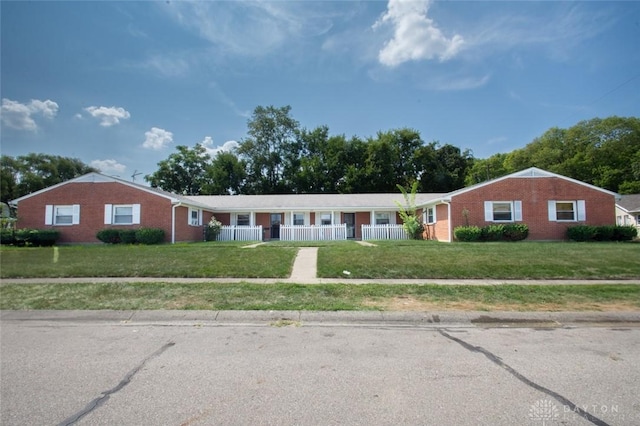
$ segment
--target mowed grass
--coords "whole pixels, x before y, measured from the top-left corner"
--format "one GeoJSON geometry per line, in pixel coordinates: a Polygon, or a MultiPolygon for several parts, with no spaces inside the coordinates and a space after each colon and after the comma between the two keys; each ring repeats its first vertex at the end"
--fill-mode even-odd
{"type": "MultiPolygon", "coordinates": [[[[391,241],[375,242],[376,246],[368,247],[350,241],[344,242],[318,243],[318,278],[418,279],[574,279],[640,279],[640,243],[577,243],[555,242],[485,243],[442,243],[430,241],[391,241]]],[[[51,277],[188,277],[221,278],[285,278],[289,276],[298,248],[309,244],[277,242],[264,244],[254,248],[244,248],[248,243],[213,242],[154,246],[128,245],[98,245],[31,248],[0,247],[0,278],[51,277]]]]}
{"type": "Polygon", "coordinates": [[[243,248],[248,243],[196,243],[184,244],[147,246],[141,245],[99,245],[26,248],[4,247],[0,248],[0,277],[5,278],[38,277],[225,277],[256,278],[267,277],[276,278],[287,277],[290,273],[297,249],[285,247],[274,249],[261,246],[254,248],[243,248]]]}
{"type": "Polygon", "coordinates": [[[352,278],[434,278],[452,279],[456,278],[517,279],[640,279],[640,243],[584,243],[550,242],[488,243],[442,243],[430,241],[376,241],[374,247],[353,246],[346,244],[320,247],[318,257],[318,277],[344,277],[343,271],[349,271],[352,278]]]}
{"type": "Polygon", "coordinates": [[[126,283],[94,284],[18,284],[0,286],[0,310],[73,310],[77,309],[98,310],[301,310],[327,311],[348,310],[444,310],[448,309],[483,310],[540,310],[544,311],[581,310],[637,310],[640,306],[640,285],[522,286],[511,285],[491,286],[382,285],[375,284],[359,285],[342,285],[252,284],[248,283],[228,284],[207,283],[189,284],[160,283],[126,283]]]}

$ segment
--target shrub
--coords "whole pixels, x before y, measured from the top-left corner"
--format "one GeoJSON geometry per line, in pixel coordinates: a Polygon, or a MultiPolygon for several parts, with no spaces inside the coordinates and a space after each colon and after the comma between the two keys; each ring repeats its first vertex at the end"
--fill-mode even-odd
{"type": "Polygon", "coordinates": [[[479,227],[475,226],[459,226],[454,229],[454,236],[456,240],[463,242],[472,242],[479,241],[482,235],[482,231],[479,227]]]}
{"type": "Polygon", "coordinates": [[[627,225],[628,226],[615,226],[612,239],[615,241],[630,241],[634,239],[638,235],[638,231],[636,227],[627,225]]]}
{"type": "Polygon", "coordinates": [[[480,239],[483,241],[498,241],[502,240],[505,230],[505,226],[501,224],[496,225],[492,225],[486,226],[481,229],[481,235],[480,239]]]}
{"type": "Polygon", "coordinates": [[[528,235],[529,230],[527,224],[509,224],[504,226],[503,240],[508,241],[520,241],[526,239],[528,235]]]}
{"type": "Polygon", "coordinates": [[[128,230],[119,230],[119,242],[123,244],[134,244],[137,242],[136,237],[136,230],[130,229],[126,229],[128,230]]]}
{"type": "Polygon", "coordinates": [[[157,228],[141,228],[135,231],[136,241],[140,243],[149,245],[154,244],[159,244],[164,242],[164,237],[165,233],[164,230],[157,228]]]}
{"type": "Polygon", "coordinates": [[[53,229],[40,230],[34,229],[25,229],[17,229],[14,234],[14,239],[12,244],[20,246],[30,245],[33,246],[52,246],[56,243],[60,236],[60,231],[53,229]]]}
{"type": "Polygon", "coordinates": [[[222,223],[215,218],[213,215],[206,227],[205,232],[205,241],[215,241],[221,230],[222,223]]]}
{"type": "Polygon", "coordinates": [[[13,229],[9,229],[3,228],[4,229],[0,229],[0,244],[5,245],[12,245],[16,243],[15,235],[15,231],[13,229]]]}
{"type": "Polygon", "coordinates": [[[120,237],[120,230],[107,228],[101,230],[96,234],[96,238],[105,243],[112,244],[116,244],[121,242],[120,237]]]}
{"type": "Polygon", "coordinates": [[[596,227],[596,231],[594,236],[594,240],[599,241],[613,241],[616,226],[612,225],[607,226],[600,226],[596,227]]]}
{"type": "Polygon", "coordinates": [[[594,226],[586,225],[577,225],[575,226],[571,226],[567,228],[567,235],[569,239],[574,241],[581,242],[590,241],[594,239],[598,229],[594,226]]]}

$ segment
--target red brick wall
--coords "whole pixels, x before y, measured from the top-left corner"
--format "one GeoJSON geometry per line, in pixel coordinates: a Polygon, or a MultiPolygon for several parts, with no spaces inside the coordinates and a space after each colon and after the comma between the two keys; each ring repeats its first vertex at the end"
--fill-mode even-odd
{"type": "MultiPolygon", "coordinates": [[[[615,200],[613,195],[556,177],[547,178],[511,178],[496,182],[453,197],[451,204],[451,214],[452,228],[466,224],[463,209],[468,211],[468,225],[484,226],[494,223],[484,221],[484,201],[509,201],[518,200],[522,201],[522,222],[529,227],[529,240],[559,240],[566,239],[566,231],[567,227],[579,224],[600,225],[615,224],[615,200]],[[586,222],[555,222],[548,219],[548,200],[565,201],[585,200],[586,216],[586,222]]],[[[446,217],[438,212],[438,221],[446,217]]]]}
{"type": "Polygon", "coordinates": [[[442,241],[446,242],[449,241],[449,229],[448,206],[445,204],[441,204],[436,206],[436,223],[434,224],[428,225],[429,231],[428,236],[425,232],[423,235],[425,238],[429,238],[433,240],[442,241]]]}
{"type": "MultiPolygon", "coordinates": [[[[172,228],[171,224],[172,212],[171,200],[154,194],[115,182],[103,182],[87,183],[73,182],[54,188],[21,201],[18,205],[18,227],[39,229],[52,228],[59,230],[61,234],[60,243],[86,243],[101,242],[95,237],[98,231],[105,228],[126,229],[136,229],[142,227],[162,228],[165,232],[165,241],[170,243],[172,228]],[[105,204],[140,204],[140,225],[104,225],[104,214],[105,204]],[[45,213],[46,205],[73,205],[80,204],[80,223],[76,225],[45,225],[45,213]]],[[[181,206],[176,209],[176,241],[202,241],[202,227],[189,226],[187,221],[189,208],[181,206]]],[[[207,216],[203,216],[203,220],[208,220],[207,216]]]]}

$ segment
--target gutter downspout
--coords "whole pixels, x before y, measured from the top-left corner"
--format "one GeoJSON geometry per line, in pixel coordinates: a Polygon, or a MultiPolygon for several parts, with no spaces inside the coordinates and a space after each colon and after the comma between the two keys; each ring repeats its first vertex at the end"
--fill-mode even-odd
{"type": "Polygon", "coordinates": [[[448,213],[447,211],[448,221],[448,242],[451,243],[452,241],[452,226],[451,207],[450,200],[443,200],[443,203],[447,205],[448,213]]]}
{"type": "Polygon", "coordinates": [[[182,206],[182,202],[178,202],[177,204],[173,204],[172,209],[172,220],[171,227],[172,225],[171,234],[171,243],[175,245],[175,236],[176,212],[176,208],[182,206]]]}

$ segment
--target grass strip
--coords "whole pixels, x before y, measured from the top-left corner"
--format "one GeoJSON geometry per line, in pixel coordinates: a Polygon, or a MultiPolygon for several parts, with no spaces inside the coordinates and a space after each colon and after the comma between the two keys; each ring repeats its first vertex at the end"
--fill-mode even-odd
{"type": "Polygon", "coordinates": [[[602,285],[520,286],[514,285],[483,286],[397,285],[390,286],[375,284],[359,285],[337,284],[310,285],[288,284],[224,284],[212,283],[180,284],[158,283],[61,284],[20,284],[0,286],[0,309],[7,310],[267,310],[303,310],[326,311],[349,310],[436,310],[440,309],[550,311],[575,310],[637,310],[640,306],[640,285],[602,285]]]}

